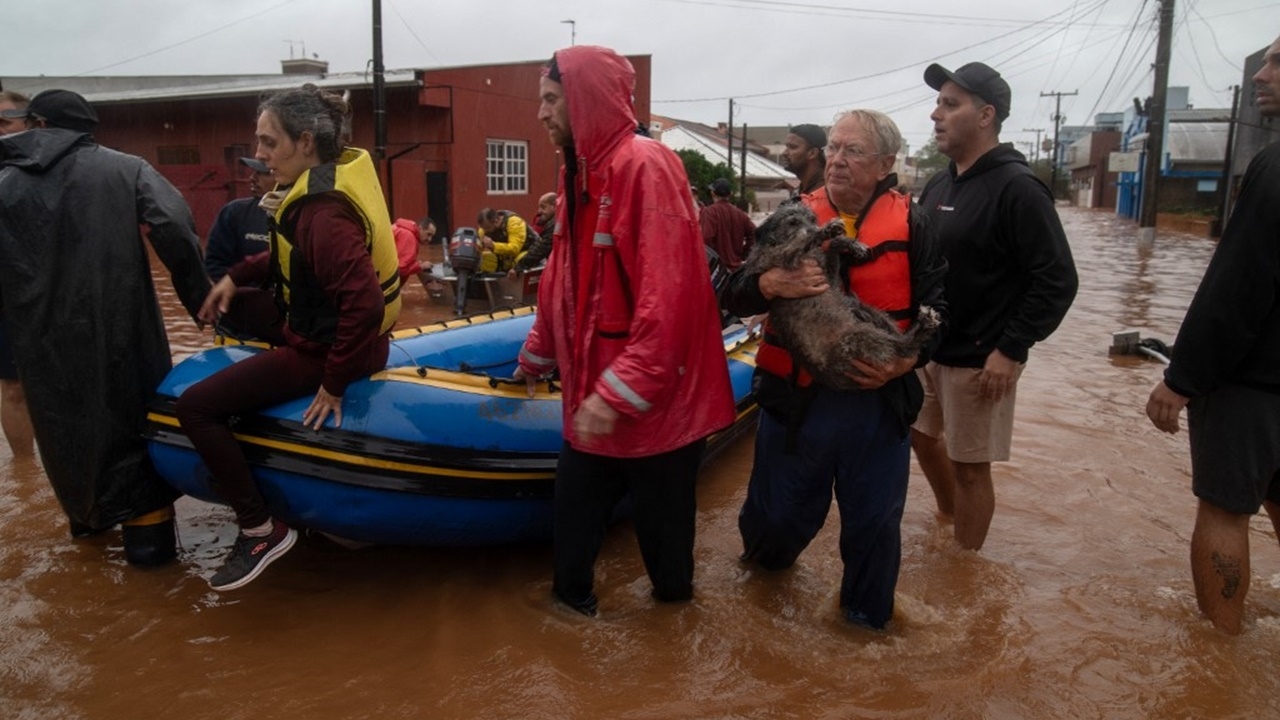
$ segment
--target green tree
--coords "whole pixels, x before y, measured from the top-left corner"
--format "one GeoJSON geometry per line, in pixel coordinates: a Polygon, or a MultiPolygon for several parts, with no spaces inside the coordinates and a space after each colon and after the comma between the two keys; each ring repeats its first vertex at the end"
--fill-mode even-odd
{"type": "Polygon", "coordinates": [[[916,175],[918,179],[914,179],[914,191],[918,193],[935,173],[947,169],[951,159],[939,151],[936,137],[932,137],[914,156],[917,170],[916,175]]]}
{"type": "Polygon", "coordinates": [[[707,187],[716,179],[722,177],[729,179],[736,195],[738,184],[737,179],[726,163],[722,162],[713,164],[697,151],[691,150],[679,150],[675,153],[680,157],[690,181],[698,196],[704,202],[710,202],[711,198],[707,187]]]}

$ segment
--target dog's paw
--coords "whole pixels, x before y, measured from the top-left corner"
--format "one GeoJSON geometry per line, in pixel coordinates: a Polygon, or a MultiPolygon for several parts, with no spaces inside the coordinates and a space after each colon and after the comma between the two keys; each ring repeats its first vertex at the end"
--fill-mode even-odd
{"type": "Polygon", "coordinates": [[[938,327],[941,323],[941,317],[939,313],[931,307],[922,305],[919,309],[917,318],[917,322],[922,328],[931,329],[938,327]]]}
{"type": "Polygon", "coordinates": [[[843,221],[838,218],[828,222],[819,229],[819,236],[824,241],[841,237],[845,235],[845,227],[843,221]]]}
{"type": "Polygon", "coordinates": [[[849,256],[855,265],[863,263],[870,259],[871,253],[870,249],[863,243],[842,235],[842,236],[832,239],[828,249],[837,252],[841,254],[849,256]]]}

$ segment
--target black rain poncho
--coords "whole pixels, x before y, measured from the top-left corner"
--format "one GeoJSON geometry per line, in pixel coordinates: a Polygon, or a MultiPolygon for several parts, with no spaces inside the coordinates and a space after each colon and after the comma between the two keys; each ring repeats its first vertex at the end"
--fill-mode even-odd
{"type": "Polygon", "coordinates": [[[169,505],[177,495],[153,470],[141,432],[149,399],[171,366],[170,352],[140,226],[151,228],[147,235],[158,257],[170,271],[179,298],[193,318],[209,289],[191,211],[178,191],[142,159],[101,147],[86,134],[64,129],[36,129],[0,138],[0,303],[28,403],[44,469],[66,514],[79,529],[100,530],[169,505]]]}

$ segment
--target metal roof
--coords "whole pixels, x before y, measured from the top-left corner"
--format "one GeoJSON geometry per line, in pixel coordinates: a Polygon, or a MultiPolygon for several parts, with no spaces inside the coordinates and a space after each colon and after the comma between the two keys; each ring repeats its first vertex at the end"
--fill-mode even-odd
{"type": "MultiPolygon", "coordinates": [[[[329,89],[346,89],[360,87],[372,87],[372,73],[349,73],[303,74],[181,76],[147,76],[59,77],[47,76],[3,78],[4,89],[31,95],[52,87],[78,92],[92,103],[119,103],[243,96],[257,96],[294,88],[306,83],[329,89]]],[[[417,86],[417,71],[412,69],[387,70],[384,75],[385,87],[417,86]]]]}
{"type": "MultiPolygon", "coordinates": [[[[661,131],[660,141],[673,150],[694,150],[713,163],[726,161],[726,153],[723,144],[717,144],[700,133],[688,129],[680,125],[664,127],[661,131]]],[[[775,163],[761,156],[748,152],[746,163],[746,175],[751,178],[761,178],[791,182],[795,180],[794,175],[775,163]]],[[[733,164],[732,168],[736,173],[742,166],[742,151],[735,148],[732,152],[733,164]]]]}
{"type": "Polygon", "coordinates": [[[1171,161],[1189,163],[1221,163],[1225,157],[1228,122],[1171,122],[1168,127],[1165,143],[1165,151],[1171,161]]]}

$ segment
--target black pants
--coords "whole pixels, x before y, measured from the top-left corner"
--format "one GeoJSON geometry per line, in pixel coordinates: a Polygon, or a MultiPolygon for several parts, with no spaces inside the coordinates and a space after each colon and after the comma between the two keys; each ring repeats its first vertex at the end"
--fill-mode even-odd
{"type": "Polygon", "coordinates": [[[637,538],[655,598],[662,601],[682,601],[692,597],[693,558],[696,512],[695,482],[705,444],[705,438],[664,454],[638,458],[613,458],[576,451],[565,442],[558,461],[555,491],[554,549],[554,593],[572,605],[593,599],[593,570],[609,520],[622,496],[630,494],[637,538]]]}

